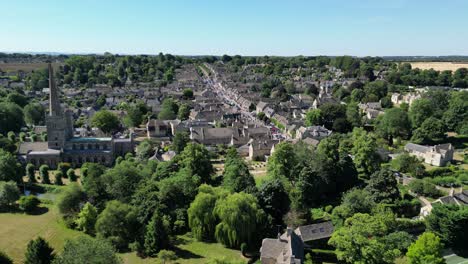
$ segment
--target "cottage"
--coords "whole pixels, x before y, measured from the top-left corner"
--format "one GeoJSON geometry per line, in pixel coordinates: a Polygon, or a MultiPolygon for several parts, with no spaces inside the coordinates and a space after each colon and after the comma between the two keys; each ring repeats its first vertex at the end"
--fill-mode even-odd
{"type": "Polygon", "coordinates": [[[405,144],[405,149],[409,154],[417,157],[424,161],[425,163],[430,164],[434,166],[444,166],[445,164],[453,159],[454,148],[450,143],[437,145],[433,146],[425,146],[411,143],[405,144]]]}
{"type": "Polygon", "coordinates": [[[320,126],[315,126],[305,127],[301,126],[296,132],[296,139],[301,139],[310,138],[318,140],[320,140],[331,135],[332,131],[325,128],[326,127],[320,126]]]}

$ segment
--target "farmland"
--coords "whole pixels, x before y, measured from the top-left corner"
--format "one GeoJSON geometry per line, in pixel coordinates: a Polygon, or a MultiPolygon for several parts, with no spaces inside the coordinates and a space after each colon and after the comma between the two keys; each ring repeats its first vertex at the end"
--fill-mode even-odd
{"type": "Polygon", "coordinates": [[[448,62],[411,62],[412,69],[413,68],[418,68],[422,70],[429,69],[433,69],[439,71],[449,70],[454,71],[460,68],[468,68],[468,63],[448,62]]]}

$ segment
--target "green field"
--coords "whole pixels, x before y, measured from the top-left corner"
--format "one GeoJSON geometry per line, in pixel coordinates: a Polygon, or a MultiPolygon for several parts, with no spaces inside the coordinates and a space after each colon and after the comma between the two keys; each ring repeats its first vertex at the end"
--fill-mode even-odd
{"type": "Polygon", "coordinates": [[[444,257],[446,261],[447,264],[464,264],[468,263],[468,259],[466,258],[461,257],[454,254],[447,256],[444,257]]]}
{"type": "Polygon", "coordinates": [[[32,239],[38,236],[45,238],[55,249],[62,250],[65,240],[83,234],[80,232],[66,228],[61,219],[56,208],[52,206],[47,207],[43,207],[47,212],[40,215],[29,215],[22,213],[0,213],[0,249],[14,259],[15,263],[22,263],[27,243],[32,239]]]}
{"type": "MultiPolygon", "coordinates": [[[[12,258],[17,263],[23,263],[24,253],[28,242],[35,237],[40,236],[44,238],[58,251],[62,250],[65,240],[71,238],[84,234],[81,232],[66,228],[55,206],[52,205],[44,207],[44,213],[37,215],[29,215],[22,213],[0,213],[0,249],[12,258]]],[[[197,241],[187,235],[178,237],[177,246],[173,249],[180,258],[176,261],[181,264],[188,263],[200,264],[212,259],[243,260],[240,251],[228,249],[217,243],[206,243],[197,241]]],[[[156,259],[152,258],[144,259],[137,257],[135,253],[127,253],[125,254],[120,254],[125,263],[158,263],[156,259]]]]}

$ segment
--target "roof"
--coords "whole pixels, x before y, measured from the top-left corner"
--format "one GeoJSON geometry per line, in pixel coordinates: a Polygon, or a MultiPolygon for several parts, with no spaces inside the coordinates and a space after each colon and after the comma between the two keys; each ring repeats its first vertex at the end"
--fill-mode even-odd
{"type": "Polygon", "coordinates": [[[424,153],[428,151],[429,151],[429,147],[412,143],[409,143],[405,145],[405,150],[409,150],[419,152],[424,153]]]}
{"type": "Polygon", "coordinates": [[[23,155],[28,153],[32,151],[46,151],[48,148],[48,142],[22,142],[19,147],[18,152],[18,154],[23,155]]]}
{"type": "Polygon", "coordinates": [[[295,232],[301,237],[304,242],[321,239],[323,238],[327,238],[331,236],[334,230],[334,228],[331,221],[327,221],[329,222],[324,222],[316,224],[313,224],[296,228],[295,232]]]}
{"type": "Polygon", "coordinates": [[[112,138],[110,137],[74,137],[67,141],[72,142],[80,143],[95,142],[112,141],[112,138]]]}

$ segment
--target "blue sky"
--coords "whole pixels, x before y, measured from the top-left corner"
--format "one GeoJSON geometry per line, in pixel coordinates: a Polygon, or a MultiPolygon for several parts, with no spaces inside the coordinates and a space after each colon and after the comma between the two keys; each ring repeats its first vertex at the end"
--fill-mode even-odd
{"type": "Polygon", "coordinates": [[[184,55],[224,54],[257,55],[353,55],[359,56],[408,55],[468,55],[468,1],[462,0],[360,0],[217,0],[181,1],[135,0],[131,1],[89,0],[74,1],[70,0],[0,0],[1,14],[0,51],[37,51],[79,53],[99,53],[106,52],[132,54],[155,54],[160,52],[184,55]]]}

